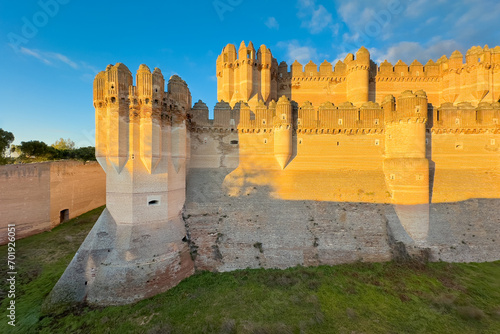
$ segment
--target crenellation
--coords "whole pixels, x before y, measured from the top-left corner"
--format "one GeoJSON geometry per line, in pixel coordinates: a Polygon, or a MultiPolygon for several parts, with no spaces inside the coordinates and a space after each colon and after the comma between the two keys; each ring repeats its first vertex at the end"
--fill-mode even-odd
{"type": "Polygon", "coordinates": [[[394,70],[395,76],[400,77],[405,77],[409,76],[409,68],[407,64],[401,60],[397,60],[399,61],[394,65],[394,70]]]}

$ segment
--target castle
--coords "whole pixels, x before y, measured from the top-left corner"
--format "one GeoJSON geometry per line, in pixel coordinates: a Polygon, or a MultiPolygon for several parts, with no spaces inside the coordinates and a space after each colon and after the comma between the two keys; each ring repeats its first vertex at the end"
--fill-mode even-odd
{"type": "Polygon", "coordinates": [[[124,304],[152,296],[174,286],[197,269],[224,271],[246,268],[284,268],[297,265],[333,264],[357,261],[387,261],[395,258],[403,245],[408,256],[426,256],[432,261],[497,261],[500,248],[500,153],[500,48],[476,47],[467,52],[465,64],[459,51],[423,66],[415,60],[409,67],[400,61],[394,66],[386,62],[377,67],[364,47],[334,67],[326,61],[318,67],[310,61],[304,68],[297,62],[279,65],[265,45],[256,52],[250,41],[248,48],[243,42],[238,51],[229,43],[217,59],[218,99],[212,121],[207,107],[201,100],[193,105],[187,84],[177,76],[171,76],[165,92],[165,81],[160,70],[141,65],[134,81],[128,67],[119,63],[98,74],[94,82],[94,106],[96,110],[96,158],[106,172],[107,207],[50,295],[49,302],[85,301],[95,304],[124,304]]]}

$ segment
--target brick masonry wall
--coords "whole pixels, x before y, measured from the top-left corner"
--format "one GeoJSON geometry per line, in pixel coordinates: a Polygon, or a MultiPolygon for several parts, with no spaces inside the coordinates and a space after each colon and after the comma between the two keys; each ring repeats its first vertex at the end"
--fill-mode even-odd
{"type": "Polygon", "coordinates": [[[104,172],[97,162],[84,163],[76,161],[59,161],[28,164],[5,165],[0,167],[0,244],[6,244],[6,229],[8,224],[16,224],[16,234],[19,239],[48,230],[60,224],[60,211],[68,209],[70,219],[105,204],[106,198],[105,190],[106,185],[104,172]]]}
{"type": "Polygon", "coordinates": [[[196,267],[201,270],[227,271],[248,268],[284,268],[299,265],[313,265],[347,263],[358,261],[387,261],[393,259],[393,244],[399,241],[405,244],[408,253],[412,254],[428,248],[430,261],[471,262],[500,260],[500,199],[470,199],[462,202],[429,204],[429,234],[424,244],[416,244],[408,235],[398,217],[399,208],[389,204],[313,201],[286,201],[272,198],[270,189],[257,186],[251,191],[239,196],[229,196],[224,189],[224,179],[231,169],[200,169],[190,169],[188,176],[187,196],[184,218],[189,236],[196,267]]]}

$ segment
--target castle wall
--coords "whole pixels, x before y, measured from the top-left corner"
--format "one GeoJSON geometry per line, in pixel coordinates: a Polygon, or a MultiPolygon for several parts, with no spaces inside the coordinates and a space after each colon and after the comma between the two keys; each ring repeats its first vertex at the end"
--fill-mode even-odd
{"type": "MultiPolygon", "coordinates": [[[[256,183],[249,179],[241,182],[240,193],[228,193],[224,183],[232,169],[222,168],[198,168],[189,170],[187,181],[187,194],[184,218],[190,239],[191,251],[194,256],[196,268],[200,270],[227,271],[249,268],[285,268],[298,265],[312,265],[350,263],[357,261],[387,261],[393,258],[394,242],[403,241],[409,254],[418,254],[418,247],[403,227],[402,214],[392,205],[385,204],[314,200],[286,200],[274,198],[272,187],[256,183]]],[[[471,199],[466,201],[450,203],[434,203],[430,205],[427,214],[429,225],[427,244],[431,261],[472,262],[498,260],[500,246],[497,239],[500,234],[499,215],[500,199],[471,199]]]]}
{"type": "Polygon", "coordinates": [[[485,133],[481,134],[450,133],[438,134],[432,133],[431,137],[432,143],[432,160],[435,165],[432,199],[435,203],[460,201],[472,198],[498,198],[500,193],[500,157],[499,150],[500,134],[485,133]]]}
{"type": "MultiPolygon", "coordinates": [[[[59,161],[28,164],[5,165],[0,167],[0,230],[6,230],[8,224],[16,224],[16,237],[21,238],[52,229],[60,223],[60,211],[69,209],[69,219],[73,218],[95,208],[105,204],[105,175],[100,166],[94,162],[83,163],[75,161],[59,161]]],[[[5,233],[1,233],[5,238],[0,240],[0,245],[7,242],[5,233]]]]}
{"type": "MultiPolygon", "coordinates": [[[[394,65],[385,61],[377,66],[370,58],[369,52],[363,47],[354,55],[349,53],[343,61],[338,61],[334,68],[329,62],[325,61],[319,66],[311,61],[304,66],[296,61],[289,66],[284,61],[277,66],[277,62],[272,56],[269,50],[263,45],[261,49],[268,50],[267,57],[273,59],[270,68],[271,85],[277,85],[277,95],[268,94],[268,82],[261,84],[259,75],[252,78],[248,75],[241,78],[239,66],[249,61],[244,56],[253,49],[250,42],[248,49],[242,42],[239,57],[228,56],[235,48],[229,43],[217,61],[218,91],[218,101],[231,102],[231,107],[241,99],[253,108],[262,97],[261,92],[265,92],[266,98],[262,100],[267,104],[283,95],[301,105],[308,100],[317,106],[327,100],[337,105],[348,100],[358,107],[369,101],[380,103],[387,95],[399,96],[401,91],[422,89],[427,92],[429,103],[436,107],[446,102],[457,103],[467,101],[476,106],[482,102],[498,102],[500,98],[500,46],[493,48],[485,47],[473,47],[467,51],[465,57],[458,51],[453,52],[450,58],[444,56],[435,61],[430,60],[424,65],[415,60],[409,66],[400,60],[394,65]],[[237,87],[243,85],[253,87],[250,94],[234,93],[231,87],[237,87]],[[235,73],[231,72],[234,67],[235,73]]],[[[261,60],[256,59],[254,69],[262,67],[261,60]]]]}

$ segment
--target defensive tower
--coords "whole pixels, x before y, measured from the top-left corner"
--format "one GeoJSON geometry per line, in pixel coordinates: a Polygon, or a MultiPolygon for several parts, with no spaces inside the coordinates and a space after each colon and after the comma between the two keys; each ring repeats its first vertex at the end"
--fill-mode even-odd
{"type": "Polygon", "coordinates": [[[115,64],[97,75],[94,84],[94,103],[96,110],[96,157],[106,173],[106,208],[50,295],[51,302],[87,301],[92,304],[123,304],[149,297],[166,290],[193,273],[194,269],[188,246],[185,241],[186,231],[180,214],[185,200],[185,180],[189,141],[186,129],[187,113],[191,103],[189,90],[185,82],[177,76],[173,76],[168,83],[168,92],[164,91],[164,77],[157,67],[153,72],[145,65],[139,66],[134,87],[131,73],[124,64],[115,64]]]}

